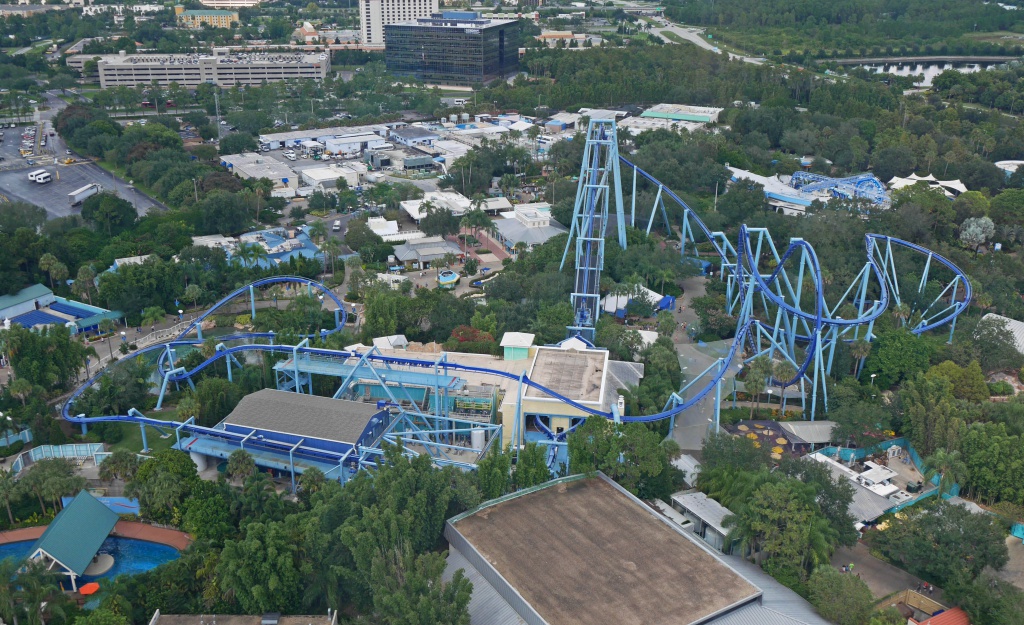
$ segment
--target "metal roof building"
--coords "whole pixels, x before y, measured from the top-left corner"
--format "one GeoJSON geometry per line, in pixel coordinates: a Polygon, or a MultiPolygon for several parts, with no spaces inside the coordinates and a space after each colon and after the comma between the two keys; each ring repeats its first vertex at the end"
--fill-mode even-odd
{"type": "Polygon", "coordinates": [[[724,526],[724,520],[734,513],[702,492],[692,493],[678,493],[671,496],[673,507],[680,512],[693,523],[693,532],[718,551],[729,552],[730,548],[726,545],[726,537],[730,530],[724,526]]]}
{"type": "Polygon", "coordinates": [[[1000,315],[992,313],[988,313],[982,317],[982,321],[988,320],[993,321],[1000,321],[1004,323],[1007,329],[1013,336],[1015,346],[1019,352],[1024,353],[1024,322],[1019,321],[1000,315]]]}
{"type": "Polygon", "coordinates": [[[447,521],[445,533],[450,545],[446,578],[460,568],[475,586],[469,605],[471,625],[698,625],[827,625],[808,603],[758,570],[758,576],[732,565],[736,559],[721,557],[600,473],[595,477],[571,476],[485,503],[447,521]]]}
{"type": "Polygon", "coordinates": [[[31,549],[29,559],[42,561],[57,566],[70,577],[72,589],[77,592],[77,578],[83,575],[88,569],[99,549],[118,521],[118,515],[86,491],[83,490],[57,515],[31,549]]]}
{"type": "Polygon", "coordinates": [[[8,319],[47,306],[56,300],[52,291],[44,285],[36,284],[27,287],[14,294],[0,296],[0,317],[8,319]]]}
{"type": "Polygon", "coordinates": [[[842,480],[849,480],[854,488],[853,499],[848,509],[856,522],[870,523],[898,504],[870,490],[862,484],[850,479],[841,466],[831,459],[824,456],[819,453],[815,453],[805,457],[825,464],[830,470],[834,478],[842,480]]]}

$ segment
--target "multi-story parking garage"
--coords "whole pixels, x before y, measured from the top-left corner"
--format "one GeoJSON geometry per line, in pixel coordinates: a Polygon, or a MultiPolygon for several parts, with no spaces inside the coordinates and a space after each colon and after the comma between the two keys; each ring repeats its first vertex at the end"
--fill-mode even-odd
{"type": "Polygon", "coordinates": [[[213,83],[223,87],[238,85],[259,85],[266,82],[305,78],[323,80],[327,75],[331,61],[324,55],[297,53],[262,53],[230,54],[227,48],[214,48],[212,54],[127,54],[97,55],[81,54],[68,57],[67,65],[82,71],[87,61],[96,60],[101,87],[149,85],[154,81],[164,87],[174,82],[184,87],[195,87],[202,83],[213,83]]]}

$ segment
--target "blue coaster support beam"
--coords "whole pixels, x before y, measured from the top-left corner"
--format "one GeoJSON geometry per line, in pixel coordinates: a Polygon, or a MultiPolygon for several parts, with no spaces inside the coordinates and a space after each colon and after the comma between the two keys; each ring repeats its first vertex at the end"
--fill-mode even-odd
{"type": "Polygon", "coordinates": [[[626,249],[626,219],[623,204],[616,129],[614,120],[590,120],[589,124],[570,231],[560,268],[564,268],[570,249],[575,241],[575,282],[571,298],[574,320],[568,327],[568,336],[578,335],[590,342],[594,341],[595,329],[600,310],[600,277],[604,265],[605,239],[607,232],[611,205],[614,201],[618,241],[621,248],[626,249]]]}

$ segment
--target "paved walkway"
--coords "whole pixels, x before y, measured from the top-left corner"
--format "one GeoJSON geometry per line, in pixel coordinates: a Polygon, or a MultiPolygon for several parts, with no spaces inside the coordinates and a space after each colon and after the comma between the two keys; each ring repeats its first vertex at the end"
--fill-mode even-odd
{"type": "MultiPolygon", "coordinates": [[[[872,556],[865,544],[859,542],[852,548],[840,548],[832,557],[831,564],[838,568],[846,565],[853,564],[853,573],[858,575],[867,585],[876,599],[881,599],[887,596],[907,589],[916,590],[919,584],[929,580],[922,580],[901,569],[872,556]]],[[[942,590],[936,587],[934,593],[926,596],[941,603],[942,599],[942,590]]]]}
{"type": "Polygon", "coordinates": [[[46,526],[37,526],[0,532],[0,545],[5,544],[34,540],[38,539],[45,532],[46,526]]]}
{"type": "Polygon", "coordinates": [[[1003,569],[994,573],[997,577],[1024,590],[1024,542],[1020,539],[1009,535],[1006,539],[1006,544],[1008,549],[1009,561],[1003,569]]]}
{"type": "MultiPolygon", "coordinates": [[[[186,549],[192,542],[192,537],[184,532],[167,528],[156,527],[143,523],[120,520],[110,535],[141,540],[167,545],[180,550],[186,549]]],[[[0,532],[0,544],[4,544],[34,540],[38,539],[46,531],[46,526],[37,526],[0,532]]]]}
{"type": "Polygon", "coordinates": [[[174,529],[157,527],[145,523],[126,521],[118,521],[111,535],[142,540],[168,545],[180,550],[186,549],[192,542],[192,537],[186,533],[174,529]]]}

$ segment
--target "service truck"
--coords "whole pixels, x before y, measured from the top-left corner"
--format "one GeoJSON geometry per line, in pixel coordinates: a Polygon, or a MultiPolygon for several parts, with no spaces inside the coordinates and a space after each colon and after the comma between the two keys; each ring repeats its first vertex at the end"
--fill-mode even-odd
{"type": "Polygon", "coordinates": [[[74,191],[68,194],[69,201],[72,206],[77,206],[83,203],[85,199],[100,192],[103,188],[98,184],[92,183],[74,191]]]}

